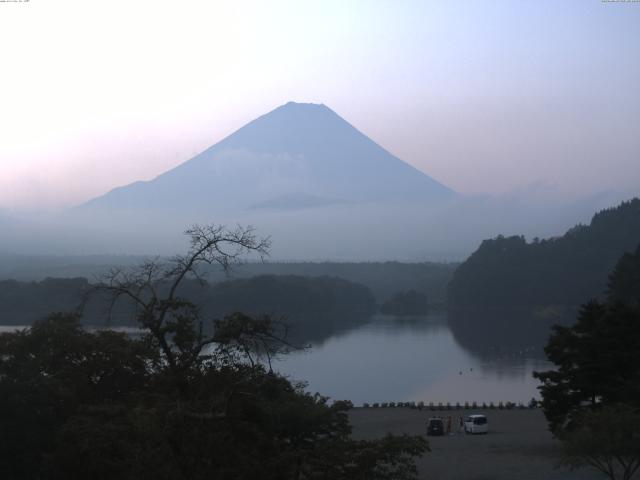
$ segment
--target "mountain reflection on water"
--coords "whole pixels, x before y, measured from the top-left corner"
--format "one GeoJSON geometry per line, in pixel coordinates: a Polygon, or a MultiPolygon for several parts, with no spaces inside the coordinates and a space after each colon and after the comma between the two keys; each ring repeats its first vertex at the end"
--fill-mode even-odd
{"type": "Polygon", "coordinates": [[[537,383],[531,375],[534,370],[547,370],[551,365],[545,360],[542,348],[548,336],[548,325],[509,334],[502,319],[494,318],[492,323],[478,317],[475,325],[464,324],[459,317],[452,322],[448,321],[446,313],[434,313],[429,315],[402,319],[383,315],[374,316],[370,321],[312,341],[308,350],[293,352],[278,359],[274,364],[274,368],[294,380],[308,381],[308,390],[330,396],[334,399],[349,399],[357,405],[362,403],[412,401],[437,402],[527,402],[533,397],[538,397],[537,383]]]}

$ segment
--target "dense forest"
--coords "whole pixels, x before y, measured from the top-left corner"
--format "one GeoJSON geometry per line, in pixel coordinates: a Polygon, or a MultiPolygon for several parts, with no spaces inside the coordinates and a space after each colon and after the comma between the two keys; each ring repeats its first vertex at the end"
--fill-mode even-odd
{"type": "Polygon", "coordinates": [[[609,278],[607,295],[608,301],[612,304],[620,303],[635,306],[640,306],[640,244],[634,253],[626,253],[621,257],[609,278]]]}
{"type": "Polygon", "coordinates": [[[606,289],[608,275],[620,257],[626,252],[634,251],[640,243],[640,199],[636,198],[595,214],[590,225],[577,225],[560,237],[528,242],[521,236],[506,237],[502,236],[482,242],[480,246],[455,272],[449,284],[447,293],[449,308],[479,307],[500,308],[528,308],[550,306],[578,306],[587,299],[601,296],[606,289]]]}
{"type": "Polygon", "coordinates": [[[410,289],[410,290],[399,292],[381,305],[380,309],[380,313],[399,316],[408,316],[425,315],[428,311],[428,299],[426,295],[416,291],[417,290],[410,289]]]}
{"type": "Polygon", "coordinates": [[[240,279],[217,283],[209,288],[205,296],[199,301],[205,311],[217,319],[230,312],[240,311],[254,315],[269,315],[279,318],[290,327],[289,338],[296,342],[320,341],[331,335],[369,321],[377,308],[373,295],[367,287],[341,278],[333,277],[305,277],[293,275],[262,275],[246,279],[240,279]]]}
{"type": "Polygon", "coordinates": [[[38,319],[42,319],[52,312],[59,311],[77,311],[81,304],[84,292],[88,291],[90,284],[86,278],[47,278],[39,282],[25,282],[14,280],[6,280],[0,281],[0,325],[27,325],[38,319]]]}
{"type": "Polygon", "coordinates": [[[290,315],[314,313],[351,313],[359,315],[372,315],[376,309],[375,301],[369,289],[362,285],[338,277],[305,277],[293,275],[262,275],[246,279],[232,280],[215,284],[210,287],[204,305],[218,316],[231,312],[240,311],[251,314],[285,314],[290,315]]]}
{"type": "MultiPolygon", "coordinates": [[[[256,315],[269,314],[290,325],[292,335],[296,340],[305,342],[320,339],[335,332],[367,321],[377,308],[373,295],[367,287],[337,277],[305,277],[290,275],[263,275],[246,279],[240,279],[210,284],[192,279],[182,282],[179,294],[200,307],[207,318],[220,318],[229,313],[241,311],[256,315]]],[[[109,312],[109,300],[84,278],[66,279],[55,279],[49,278],[39,282],[20,282],[13,280],[0,281],[0,323],[4,325],[26,325],[43,318],[51,311],[79,311],[82,304],[83,323],[98,326],[135,326],[132,306],[126,302],[120,302],[109,312]]]]}

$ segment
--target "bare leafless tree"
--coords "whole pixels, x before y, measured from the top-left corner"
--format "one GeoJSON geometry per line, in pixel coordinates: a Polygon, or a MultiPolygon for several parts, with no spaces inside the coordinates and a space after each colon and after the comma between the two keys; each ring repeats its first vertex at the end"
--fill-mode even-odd
{"type": "Polygon", "coordinates": [[[194,225],[184,233],[190,240],[190,247],[186,254],[175,256],[167,260],[157,258],[146,261],[136,267],[125,269],[112,269],[95,289],[108,295],[110,313],[118,301],[125,299],[135,306],[136,318],[140,326],[149,332],[158,343],[168,367],[177,371],[189,366],[199,357],[204,347],[214,341],[212,336],[204,337],[199,307],[178,296],[179,287],[189,278],[203,282],[203,266],[217,265],[226,272],[245,255],[258,254],[262,260],[268,253],[271,239],[258,237],[252,227],[237,226],[234,230],[221,225],[194,225]]]}

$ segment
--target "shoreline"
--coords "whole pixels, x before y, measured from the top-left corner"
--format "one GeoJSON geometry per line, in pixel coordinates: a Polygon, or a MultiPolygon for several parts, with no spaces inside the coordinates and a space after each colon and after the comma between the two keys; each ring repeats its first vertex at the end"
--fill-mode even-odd
{"type": "Polygon", "coordinates": [[[420,480],[537,480],[595,480],[603,478],[598,472],[587,469],[572,471],[565,468],[557,468],[560,457],[560,446],[548,430],[542,410],[538,408],[506,409],[430,410],[426,408],[421,410],[403,407],[387,408],[365,408],[359,407],[349,410],[349,418],[353,428],[353,438],[358,439],[380,438],[388,433],[399,435],[424,435],[432,449],[416,461],[420,480]],[[469,435],[458,433],[438,437],[426,436],[426,421],[433,416],[446,417],[450,415],[455,426],[458,417],[475,413],[486,415],[489,422],[489,432],[485,435],[469,435]]]}

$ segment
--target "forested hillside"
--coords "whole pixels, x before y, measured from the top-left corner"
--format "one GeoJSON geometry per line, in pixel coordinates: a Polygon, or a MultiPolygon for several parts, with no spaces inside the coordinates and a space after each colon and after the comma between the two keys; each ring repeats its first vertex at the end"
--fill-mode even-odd
{"type": "MultiPolygon", "coordinates": [[[[237,278],[243,278],[261,275],[292,275],[313,277],[330,276],[338,277],[367,286],[371,291],[379,304],[383,303],[398,292],[413,289],[428,296],[430,304],[440,304],[446,302],[446,287],[452,277],[454,271],[458,264],[453,263],[420,262],[414,263],[392,262],[267,262],[263,263],[249,263],[240,265],[233,269],[232,275],[237,278]]],[[[219,272],[217,278],[214,273],[209,277],[213,280],[223,279],[219,272]]]]}
{"type": "Polygon", "coordinates": [[[274,314],[347,313],[369,315],[375,312],[376,308],[374,299],[369,289],[365,286],[335,277],[304,277],[292,275],[264,275],[246,279],[241,279],[218,283],[210,288],[204,305],[218,316],[230,312],[239,311],[250,314],[274,314]]]}
{"type": "MultiPolygon", "coordinates": [[[[305,342],[322,338],[336,331],[367,321],[378,307],[368,287],[344,279],[333,277],[306,277],[290,275],[264,275],[245,279],[234,280],[212,284],[199,282],[193,279],[183,282],[179,292],[181,296],[199,306],[205,319],[221,318],[227,314],[238,311],[256,315],[270,315],[290,325],[292,334],[296,340],[305,342]]],[[[85,278],[67,279],[48,279],[38,282],[0,281],[0,325],[26,325],[43,318],[53,311],[76,312],[86,297],[83,308],[82,323],[98,326],[134,326],[135,322],[133,307],[125,301],[118,302],[110,312],[110,301],[98,292],[85,296],[93,287],[85,278]]]]}
{"type": "Polygon", "coordinates": [[[515,308],[548,306],[552,305],[577,306],[587,299],[601,296],[606,289],[608,276],[618,260],[626,252],[634,252],[640,243],[640,199],[636,198],[595,214],[589,225],[577,225],[560,237],[528,242],[521,236],[506,237],[502,236],[482,242],[479,248],[456,270],[448,287],[448,307],[496,307],[515,308]]]}
{"type": "Polygon", "coordinates": [[[618,262],[613,272],[609,278],[607,295],[608,301],[612,304],[620,303],[638,306],[640,305],[640,244],[634,253],[625,253],[618,262]]]}
{"type": "Polygon", "coordinates": [[[39,282],[24,282],[13,280],[6,280],[0,281],[0,325],[24,325],[29,324],[36,320],[44,318],[52,312],[59,311],[76,311],[81,305],[84,293],[90,286],[86,278],[47,278],[39,282]]]}

